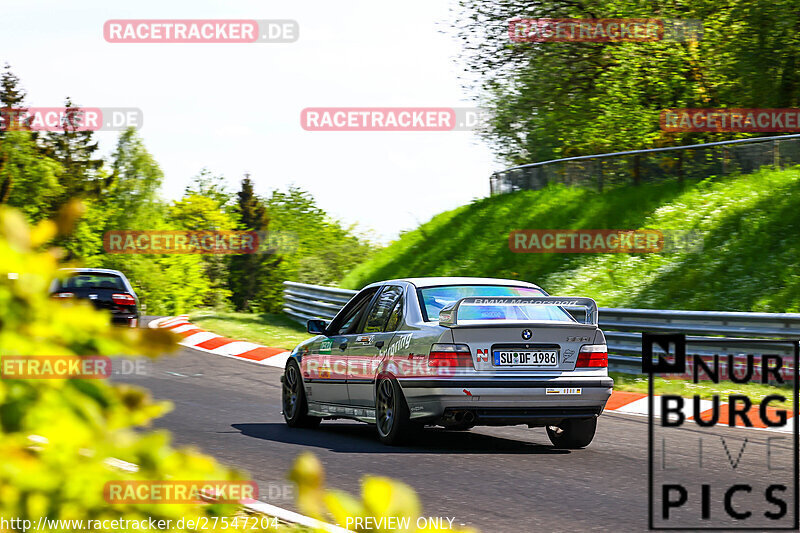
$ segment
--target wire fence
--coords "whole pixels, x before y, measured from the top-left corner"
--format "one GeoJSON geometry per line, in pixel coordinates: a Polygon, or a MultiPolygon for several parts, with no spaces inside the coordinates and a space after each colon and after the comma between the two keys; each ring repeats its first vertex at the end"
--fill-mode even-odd
{"type": "Polygon", "coordinates": [[[800,135],[771,136],[720,142],[574,157],[523,165],[496,172],[490,178],[491,195],[501,194],[522,190],[539,190],[553,183],[597,189],[601,192],[621,186],[670,180],[697,180],[715,176],[752,173],[765,166],[779,168],[800,164],[800,135]]]}

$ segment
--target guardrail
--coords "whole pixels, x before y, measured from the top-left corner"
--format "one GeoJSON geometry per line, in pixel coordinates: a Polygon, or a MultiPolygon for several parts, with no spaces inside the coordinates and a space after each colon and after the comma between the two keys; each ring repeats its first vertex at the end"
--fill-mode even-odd
{"type": "Polygon", "coordinates": [[[679,181],[704,179],[714,175],[745,174],[753,172],[764,166],[779,168],[800,164],[800,134],[763,137],[758,137],[700,144],[666,147],[570,157],[521,165],[494,172],[490,177],[490,195],[502,194],[522,190],[539,190],[552,183],[595,188],[601,192],[612,188],[669,179],[675,179],[679,181]]]}
{"type": "MultiPolygon", "coordinates": [[[[641,368],[641,332],[678,332],[688,334],[687,341],[691,344],[691,340],[712,340],[703,344],[703,349],[691,351],[700,355],[739,353],[750,353],[759,354],[763,347],[758,345],[757,339],[771,339],[800,340],[800,313],[768,313],[662,310],[615,308],[599,308],[599,324],[606,336],[612,369],[628,372],[639,373],[641,368]],[[754,339],[749,343],[745,342],[732,345],[724,341],[733,338],[743,338],[754,339]]],[[[284,282],[284,311],[295,320],[302,322],[314,318],[331,319],[357,291],[291,282],[284,282]]],[[[787,346],[770,346],[769,352],[791,357],[794,350],[787,346]]]]}
{"type": "Polygon", "coordinates": [[[285,281],[284,286],[284,312],[292,318],[301,322],[315,318],[332,319],[335,315],[358,291],[285,281]]]}

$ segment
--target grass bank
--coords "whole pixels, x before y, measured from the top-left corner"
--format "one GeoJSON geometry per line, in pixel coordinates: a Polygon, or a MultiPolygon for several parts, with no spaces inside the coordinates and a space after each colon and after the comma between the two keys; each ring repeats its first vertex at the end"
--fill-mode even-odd
{"type": "Polygon", "coordinates": [[[275,314],[257,314],[200,310],[191,314],[189,318],[191,322],[202,328],[226,337],[258,343],[266,346],[291,350],[299,343],[311,337],[303,326],[283,315],[275,314]]]}
{"type": "Polygon", "coordinates": [[[431,221],[408,233],[353,270],[344,278],[340,286],[357,289],[370,282],[400,277],[451,275],[504,277],[534,282],[556,295],[578,295],[594,297],[602,306],[674,309],[800,312],[800,238],[800,168],[777,171],[766,169],[753,174],[705,180],[701,182],[646,184],[601,193],[555,185],[539,191],[524,191],[487,198],[434,217],[431,221]],[[513,253],[507,244],[510,231],[521,229],[645,229],[695,231],[701,235],[702,251],[692,252],[635,254],[547,253],[513,253]]]}

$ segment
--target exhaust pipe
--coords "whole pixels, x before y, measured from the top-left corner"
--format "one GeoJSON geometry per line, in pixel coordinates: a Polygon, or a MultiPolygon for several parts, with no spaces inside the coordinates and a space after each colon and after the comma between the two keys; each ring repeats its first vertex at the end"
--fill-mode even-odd
{"type": "Polygon", "coordinates": [[[469,428],[474,426],[477,418],[474,412],[465,410],[459,410],[455,411],[450,411],[442,421],[442,425],[446,427],[469,428]]]}

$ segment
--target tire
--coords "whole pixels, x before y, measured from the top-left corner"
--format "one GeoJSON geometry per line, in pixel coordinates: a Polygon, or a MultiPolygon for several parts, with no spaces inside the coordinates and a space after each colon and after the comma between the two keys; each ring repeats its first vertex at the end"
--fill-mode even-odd
{"type": "Polygon", "coordinates": [[[302,379],[299,367],[296,361],[292,359],[287,364],[282,381],[282,409],[284,418],[287,425],[294,428],[313,428],[318,426],[321,422],[321,418],[308,415],[308,410],[306,398],[302,383],[302,379]]]}
{"type": "Polygon", "coordinates": [[[547,426],[546,430],[549,438],[552,443],[556,448],[569,449],[574,449],[583,448],[589,445],[592,441],[596,432],[597,422],[597,417],[582,419],[569,419],[565,420],[558,426],[547,426]]]}
{"type": "Polygon", "coordinates": [[[410,412],[399,385],[395,379],[385,378],[379,380],[376,387],[376,396],[375,400],[376,410],[376,428],[379,440],[385,444],[392,446],[406,443],[415,429],[410,420],[410,412]]]}

